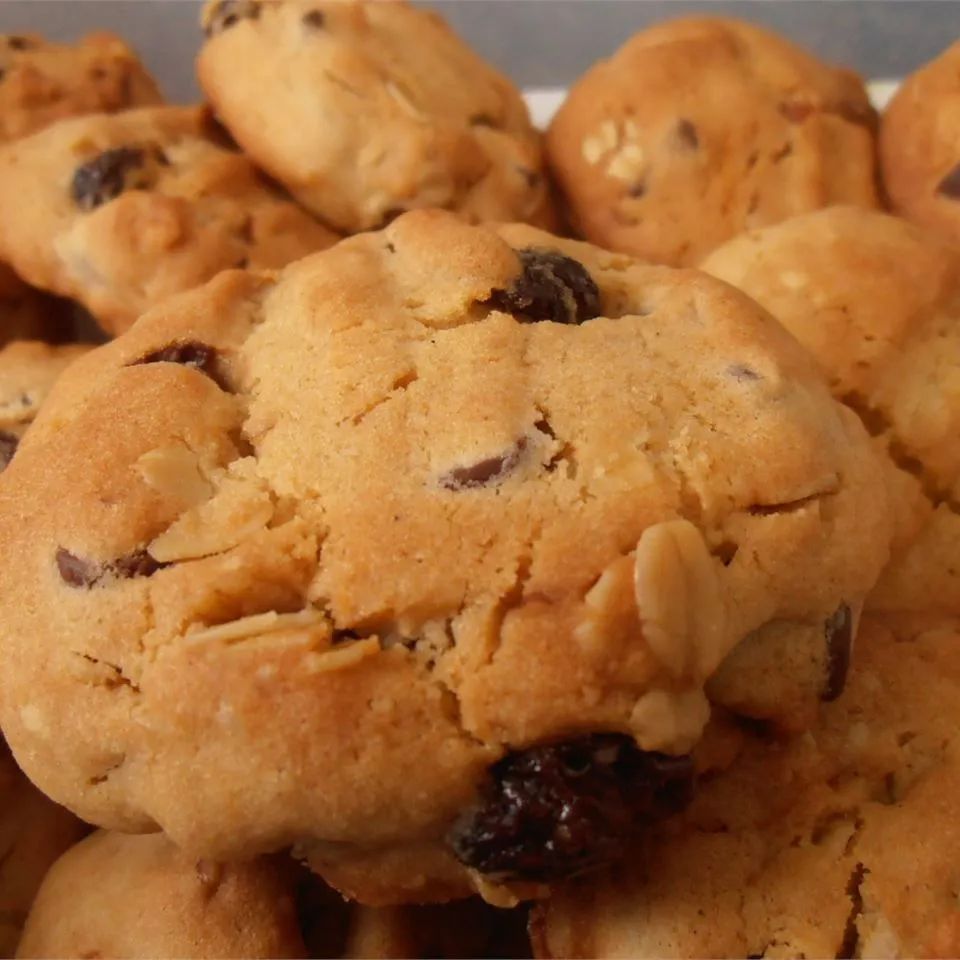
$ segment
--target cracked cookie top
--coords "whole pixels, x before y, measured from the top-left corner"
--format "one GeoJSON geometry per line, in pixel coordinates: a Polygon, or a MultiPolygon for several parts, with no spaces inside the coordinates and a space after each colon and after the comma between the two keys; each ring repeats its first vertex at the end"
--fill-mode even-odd
{"type": "Polygon", "coordinates": [[[198,59],[199,82],[220,119],[255,162],[287,187],[298,200],[338,230],[348,233],[379,227],[408,208],[439,207],[454,210],[470,220],[517,220],[550,227],[552,215],[539,138],[520,94],[511,81],[480,58],[436,14],[399,2],[319,0],[212,0],[203,11],[206,40],[198,59]]]}
{"type": "Polygon", "coordinates": [[[954,43],[936,58],[905,79],[885,110],[880,123],[879,152],[884,185],[892,209],[906,218],[927,227],[956,242],[960,241],[960,112],[956,109],[960,94],[960,41],[954,43]]]}
{"type": "Polygon", "coordinates": [[[639,32],[609,59],[595,65],[575,83],[547,132],[547,154],[573,223],[590,241],[664,264],[695,264],[712,249],[747,228],[758,227],[837,202],[876,207],[874,140],[875,117],[861,79],[851,72],[824,64],[784,39],[748,23],[722,18],[687,18],[664,23],[639,32]]]}
{"type": "Polygon", "coordinates": [[[0,143],[26,136],[63,119],[94,113],[109,113],[161,103],[162,97],[154,81],[131,48],[115,34],[101,32],[89,35],[72,45],[49,42],[37,35],[0,35],[0,143]]]}
{"type": "Polygon", "coordinates": [[[835,396],[858,413],[884,456],[892,489],[897,529],[890,565],[869,600],[872,607],[888,610],[935,610],[960,615],[960,315],[960,248],[910,223],[876,211],[839,207],[809,214],[734,239],[705,259],[702,269],[742,289],[768,309],[817,357],[835,396]]]}
{"type": "Polygon", "coordinates": [[[956,729],[960,704],[960,638],[955,624],[934,627],[904,620],[896,624],[867,618],[857,646],[857,665],[843,698],[823,709],[821,721],[811,732],[786,742],[745,730],[740,753],[731,768],[705,778],[689,811],[632,858],[633,865],[558,891],[532,921],[537,957],[953,957],[960,951],[960,914],[956,894],[956,852],[960,839],[957,797],[960,790],[960,741],[956,729]]]}
{"type": "Polygon", "coordinates": [[[201,109],[176,107],[157,107],[110,115],[102,114],[66,121],[0,149],[0,254],[29,284],[81,302],[108,332],[119,332],[132,324],[142,312],[170,295],[191,288],[229,267],[275,268],[329,245],[337,238],[262,178],[248,159],[230,146],[201,109]]]}
{"type": "Polygon", "coordinates": [[[746,637],[771,676],[796,671],[798,703],[759,681],[736,709],[778,718],[837,695],[861,603],[884,562],[888,537],[885,496],[866,433],[854,415],[832,399],[807,354],[766,314],[734,289],[696,272],[653,267],[524,226],[474,227],[443,211],[418,211],[273,273],[232,271],[149,312],[129,332],[77,362],[54,391],[0,482],[0,614],[4,621],[0,720],[19,758],[42,787],[94,823],[135,832],[160,826],[184,849],[204,857],[242,857],[291,845],[336,887],[368,904],[443,899],[475,888],[501,901],[595,866],[618,850],[617,840],[683,806],[689,798],[690,751],[709,715],[703,684],[746,637]]]}

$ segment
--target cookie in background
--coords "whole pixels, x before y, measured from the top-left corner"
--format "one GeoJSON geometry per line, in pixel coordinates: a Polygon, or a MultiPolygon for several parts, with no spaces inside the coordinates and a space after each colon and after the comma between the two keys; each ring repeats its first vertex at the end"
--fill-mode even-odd
{"type": "Polygon", "coordinates": [[[816,357],[835,396],[859,414],[887,465],[896,530],[890,564],[868,600],[868,609],[960,614],[960,381],[960,248],[923,228],[880,212],[844,206],[806,214],[775,226],[746,233],[713,252],[701,265],[706,271],[742,289],[778,318],[816,357]]]}
{"type": "Polygon", "coordinates": [[[89,35],[73,44],[52,43],[35,34],[15,35],[0,35],[0,143],[26,136],[63,119],[92,113],[113,112],[162,103],[162,97],[154,81],[131,48],[113,33],[99,32],[89,35]]]}
{"type": "Polygon", "coordinates": [[[0,263],[0,347],[12,340],[33,339],[59,341],[68,338],[72,326],[71,305],[41,292],[25,283],[6,264],[0,263]]]}
{"type": "Polygon", "coordinates": [[[102,114],[65,121],[0,149],[0,207],[6,212],[0,226],[0,255],[26,280],[37,287],[82,303],[107,332],[118,333],[132,324],[142,312],[171,295],[200,284],[222,270],[233,267],[273,268],[330,245],[337,238],[261,177],[246,157],[224,145],[222,137],[200,108],[158,107],[110,115],[102,114]]]}
{"type": "Polygon", "coordinates": [[[335,2],[292,0],[211,0],[202,11],[206,40],[198,57],[198,80],[214,111],[249,156],[325,222],[346,234],[381,227],[400,212],[417,207],[446,207],[470,220],[525,221],[551,227],[553,218],[540,141],[518,88],[466,45],[437,14],[400,2],[335,2]]]}
{"type": "Polygon", "coordinates": [[[936,231],[947,239],[960,243],[960,41],[957,41],[936,58],[908,76],[899,87],[881,118],[879,148],[884,186],[892,209],[906,218],[936,231]]]}
{"type": "Polygon", "coordinates": [[[718,18],[691,18],[664,22],[636,34],[612,56],[592,67],[574,83],[546,133],[548,158],[573,226],[591,242],[653,261],[677,265],[694,265],[709,251],[743,230],[777,222],[796,214],[837,203],[876,207],[875,116],[861,78],[851,71],[826,64],[774,33],[741,21],[718,18]]]}

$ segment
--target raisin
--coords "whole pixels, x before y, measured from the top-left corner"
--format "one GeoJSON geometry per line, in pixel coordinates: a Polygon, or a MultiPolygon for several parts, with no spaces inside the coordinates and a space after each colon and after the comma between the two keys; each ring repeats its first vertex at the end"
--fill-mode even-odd
{"type": "Polygon", "coordinates": [[[526,445],[526,439],[522,437],[508,453],[485,459],[469,466],[454,468],[442,477],[441,486],[453,490],[483,486],[503,478],[516,466],[526,445]]]}
{"type": "Polygon", "coordinates": [[[844,602],[825,623],[825,636],[827,647],[827,680],[820,699],[828,703],[838,698],[844,690],[850,663],[853,640],[853,620],[850,607],[844,602]]]}
{"type": "Polygon", "coordinates": [[[137,550],[110,563],[102,565],[80,558],[61,547],[56,552],[56,563],[62,580],[70,586],[77,588],[90,588],[99,583],[106,577],[125,579],[148,577],[166,565],[158,562],[145,550],[137,550]]]}
{"type": "Polygon", "coordinates": [[[941,179],[936,189],[937,194],[952,199],[960,199],[960,164],[958,164],[941,179]]]}
{"type": "Polygon", "coordinates": [[[625,839],[650,822],[683,808],[692,797],[693,765],[689,757],[675,757],[640,751],[629,737],[617,734],[597,734],[511,753],[492,766],[490,780],[478,806],[456,823],[448,839],[456,856],[465,865],[488,875],[519,880],[549,882],[570,877],[614,860],[623,852],[625,839]]]}
{"type": "Polygon", "coordinates": [[[214,347],[198,341],[187,341],[169,345],[146,355],[135,361],[135,365],[143,365],[163,362],[178,364],[192,368],[206,375],[223,389],[228,390],[220,369],[218,353],[214,347]]]}
{"type": "Polygon", "coordinates": [[[321,29],[325,24],[325,15],[323,11],[315,9],[307,12],[303,15],[302,20],[304,25],[312,29],[321,29]]]}
{"type": "Polygon", "coordinates": [[[128,147],[121,147],[105,151],[77,168],[74,174],[71,186],[71,193],[74,201],[82,210],[90,211],[117,197],[131,185],[132,174],[144,166],[145,158],[143,149],[128,147]]]}
{"type": "Polygon", "coordinates": [[[233,26],[243,19],[255,20],[259,18],[262,4],[256,0],[220,0],[211,10],[206,20],[204,30],[207,37],[211,37],[233,26]]]}
{"type": "Polygon", "coordinates": [[[559,252],[538,248],[528,248],[517,251],[523,270],[509,290],[493,290],[485,304],[508,313],[520,314],[519,320],[526,322],[547,321],[570,324],[579,324],[599,315],[601,310],[599,289],[585,267],[577,261],[559,252]]]}
{"type": "Polygon", "coordinates": [[[697,130],[693,123],[686,119],[680,119],[677,124],[676,131],[676,135],[679,142],[684,146],[690,149],[697,149],[699,146],[699,138],[697,130]]]}
{"type": "Polygon", "coordinates": [[[19,438],[15,435],[6,431],[0,430],[0,473],[8,466],[16,452],[19,442],[19,438]]]}
{"type": "Polygon", "coordinates": [[[116,577],[123,579],[130,579],[151,576],[163,566],[145,550],[139,550],[122,557],[110,564],[109,569],[116,577]]]}
{"type": "Polygon", "coordinates": [[[77,557],[63,548],[58,548],[56,555],[56,562],[62,581],[73,587],[89,587],[96,583],[102,574],[101,569],[77,557]]]}

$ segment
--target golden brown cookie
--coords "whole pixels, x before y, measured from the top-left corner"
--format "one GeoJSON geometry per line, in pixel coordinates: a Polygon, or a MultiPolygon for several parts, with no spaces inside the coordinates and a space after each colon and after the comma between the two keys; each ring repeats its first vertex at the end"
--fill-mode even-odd
{"type": "Polygon", "coordinates": [[[780,37],[745,22],[718,18],[690,18],[666,22],[638,33],[607,60],[598,63],[575,83],[547,133],[547,155],[574,225],[593,243],[668,264],[695,264],[712,249],[743,230],[781,221],[792,215],[836,203],[876,206],[873,126],[875,121],[862,80],[853,73],[824,64],[780,37]]]}
{"type": "Polygon", "coordinates": [[[302,203],[338,230],[352,233],[381,226],[402,211],[417,207],[451,208],[470,220],[520,220],[547,226],[553,225],[540,141],[518,89],[461,41],[438,15],[401,2],[314,0],[211,0],[202,14],[207,38],[198,60],[200,84],[220,119],[255,162],[282,183],[302,203]]]}
{"type": "Polygon", "coordinates": [[[791,693],[757,687],[738,710],[792,717],[839,693],[862,599],[884,564],[889,534],[885,491],[866,433],[854,415],[832,399],[806,352],[746,296],[700,273],[649,266],[524,226],[474,227],[443,211],[416,211],[379,233],[358,235],[276,273],[231,272],[148,313],[125,334],[76,363],[55,390],[0,483],[0,651],[0,721],[18,757],[45,790],[100,825],[137,832],[161,827],[194,856],[229,860],[293,846],[331,885],[371,905],[444,900],[476,890],[501,903],[620,853],[623,837],[683,803],[692,768],[686,757],[710,714],[703,684],[745,637],[776,623],[791,693]]]}
{"type": "Polygon", "coordinates": [[[877,211],[840,207],[801,216],[776,226],[744,234],[713,253],[703,264],[704,269],[742,289],[773,313],[817,358],[836,397],[859,413],[887,462],[897,529],[891,563],[870,598],[868,606],[883,610],[937,611],[960,615],[960,263],[960,249],[923,229],[877,211]]]}
{"type": "Polygon", "coordinates": [[[956,890],[957,853],[960,848],[960,736],[960,631],[954,623],[934,629],[867,619],[858,642],[856,663],[843,698],[824,707],[821,722],[810,733],[786,742],[746,731],[743,751],[728,771],[703,782],[690,810],[646,846],[636,848],[626,867],[558,892],[532,923],[537,957],[953,957],[960,949],[960,912],[956,890]]]}
{"type": "Polygon", "coordinates": [[[29,135],[63,119],[94,113],[112,113],[140,106],[159,104],[163,99],[153,79],[130,47],[114,34],[101,32],[88,35],[74,44],[52,43],[37,35],[0,35],[0,143],[29,135]]]}
{"type": "Polygon", "coordinates": [[[956,242],[960,242],[960,40],[933,60],[905,79],[884,112],[881,120],[879,141],[880,159],[884,184],[892,209],[907,218],[931,229],[956,242]]]}
{"type": "Polygon", "coordinates": [[[108,332],[119,332],[131,325],[143,311],[173,294],[200,284],[226,267],[275,268],[333,243],[336,237],[262,179],[245,156],[221,144],[200,108],[160,107],[109,115],[103,114],[66,121],[0,149],[0,254],[24,279],[38,287],[81,302],[108,332]]]}

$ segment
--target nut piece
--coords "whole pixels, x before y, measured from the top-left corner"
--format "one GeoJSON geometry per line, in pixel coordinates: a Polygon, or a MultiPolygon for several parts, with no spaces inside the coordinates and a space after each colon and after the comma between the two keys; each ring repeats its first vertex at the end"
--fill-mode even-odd
{"type": "Polygon", "coordinates": [[[638,543],[635,558],[634,584],[637,606],[646,641],[654,655],[672,675],[678,677],[691,676],[701,682],[714,671],[727,651],[726,616],[714,562],[698,529],[686,519],[658,523],[644,531],[638,543]]]}

